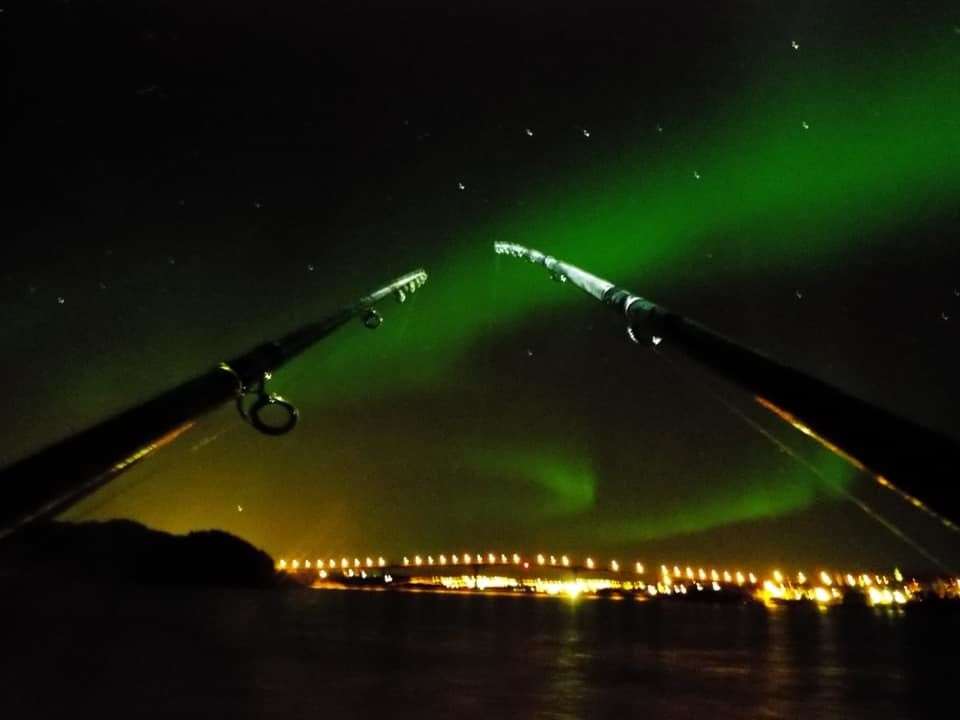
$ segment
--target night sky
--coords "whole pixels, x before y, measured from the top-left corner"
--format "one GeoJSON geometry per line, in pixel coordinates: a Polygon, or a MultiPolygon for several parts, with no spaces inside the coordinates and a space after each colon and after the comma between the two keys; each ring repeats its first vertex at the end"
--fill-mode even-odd
{"type": "Polygon", "coordinates": [[[260,436],[229,407],[70,511],[70,519],[128,517],[175,532],[214,527],[238,534],[277,556],[498,551],[590,553],[659,562],[932,566],[930,560],[871,520],[842,494],[850,492],[891,519],[929,553],[957,567],[960,542],[664,344],[655,352],[629,343],[622,320],[535,267],[493,255],[493,241],[519,242],[571,261],[870,401],[956,437],[960,432],[960,14],[953,3],[688,2],[578,3],[438,2],[404,6],[382,2],[1,0],[4,264],[0,270],[2,369],[7,382],[0,461],[4,465],[354,299],[394,276],[423,265],[431,281],[404,306],[386,305],[384,326],[373,333],[354,323],[276,374],[275,388],[300,406],[302,424],[282,439],[260,436]],[[738,413],[767,429],[819,471],[819,477],[756,431],[738,413]]]}

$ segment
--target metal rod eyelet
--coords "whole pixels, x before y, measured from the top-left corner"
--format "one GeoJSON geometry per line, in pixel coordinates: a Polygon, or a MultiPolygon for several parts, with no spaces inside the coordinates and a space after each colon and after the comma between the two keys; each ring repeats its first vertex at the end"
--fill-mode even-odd
{"type": "Polygon", "coordinates": [[[276,436],[288,433],[296,426],[299,420],[299,410],[290,402],[281,396],[276,394],[267,392],[266,383],[273,376],[268,372],[247,391],[237,397],[236,404],[238,411],[245,421],[249,423],[257,430],[267,435],[276,436]],[[279,406],[286,410],[287,416],[286,421],[280,425],[265,422],[261,416],[262,412],[266,407],[279,406]],[[252,394],[256,395],[256,400],[248,407],[246,403],[247,397],[252,394]]]}

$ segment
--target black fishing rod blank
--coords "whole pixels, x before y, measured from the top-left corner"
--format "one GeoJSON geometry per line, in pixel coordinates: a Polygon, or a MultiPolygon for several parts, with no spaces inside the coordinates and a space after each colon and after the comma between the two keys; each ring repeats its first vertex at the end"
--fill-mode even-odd
{"type": "Polygon", "coordinates": [[[278,435],[291,431],[300,417],[294,404],[266,389],[272,372],[355,318],[359,318],[367,328],[375,329],[383,320],[374,306],[392,295],[401,303],[427,281],[426,271],[419,269],[399,277],[322,320],[305,325],[275,340],[263,344],[135,407],[48,447],[0,472],[0,538],[29,523],[52,518],[192,427],[201,416],[230,401],[235,401],[243,418],[262,433],[278,435]],[[269,419],[279,409],[286,418],[279,424],[269,419]]]}
{"type": "Polygon", "coordinates": [[[900,417],[731,340],[690,319],[568,263],[515,243],[495,243],[495,253],[523,259],[546,268],[554,279],[570,283],[626,317],[628,335],[634,342],[657,345],[664,341],[750,392],[761,405],[859,468],[869,471],[879,483],[956,531],[959,515],[954,497],[960,472],[960,447],[954,439],[900,417]]]}

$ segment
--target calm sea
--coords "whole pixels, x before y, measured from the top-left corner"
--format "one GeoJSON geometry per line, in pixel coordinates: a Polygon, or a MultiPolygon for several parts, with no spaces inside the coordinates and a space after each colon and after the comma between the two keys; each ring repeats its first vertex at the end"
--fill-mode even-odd
{"type": "Polygon", "coordinates": [[[922,608],[896,612],[847,607],[830,610],[640,603],[631,601],[332,591],[279,592],[172,588],[74,586],[47,589],[3,587],[0,717],[162,717],[247,718],[401,717],[662,718],[889,718],[955,716],[960,696],[960,611],[922,608]]]}

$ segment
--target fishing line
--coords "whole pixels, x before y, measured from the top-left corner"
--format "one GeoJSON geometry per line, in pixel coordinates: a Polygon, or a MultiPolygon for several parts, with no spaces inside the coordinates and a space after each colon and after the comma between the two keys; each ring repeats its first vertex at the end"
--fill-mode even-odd
{"type": "Polygon", "coordinates": [[[835,454],[844,459],[882,487],[896,494],[900,499],[926,514],[952,532],[960,533],[960,527],[945,517],[939,514],[918,498],[906,492],[882,476],[873,472],[857,459],[847,454],[840,448],[821,436],[789,413],[759,396],[755,398],[759,404],[802,432],[815,440],[835,454]]]}
{"type": "Polygon", "coordinates": [[[123,495],[127,494],[131,490],[140,486],[148,480],[156,477],[156,472],[149,472],[143,477],[137,480],[133,480],[113,493],[101,498],[99,502],[93,503],[85,510],[76,514],[77,520],[85,520],[104,507],[110,504],[123,495]]]}
{"type": "MultiPolygon", "coordinates": [[[[146,472],[144,476],[119,487],[116,491],[101,498],[99,502],[91,504],[84,512],[76,514],[78,519],[87,519],[96,512],[150,480],[156,479],[158,475],[157,469],[150,472],[146,472]]],[[[195,453],[221,438],[225,434],[235,428],[243,425],[233,422],[228,422],[217,432],[199,441],[190,447],[190,452],[195,453]]]]}
{"type": "MultiPolygon", "coordinates": [[[[923,557],[947,573],[954,574],[954,570],[890,520],[844,488],[838,486],[824,476],[822,472],[811,463],[730,402],[718,392],[714,391],[701,377],[693,380],[709,395],[726,409],[792,459],[802,467],[814,474],[828,489],[855,505],[868,516],[923,557]]],[[[675,376],[680,376],[679,371],[675,370],[658,348],[652,347],[653,352],[675,376]]]]}

